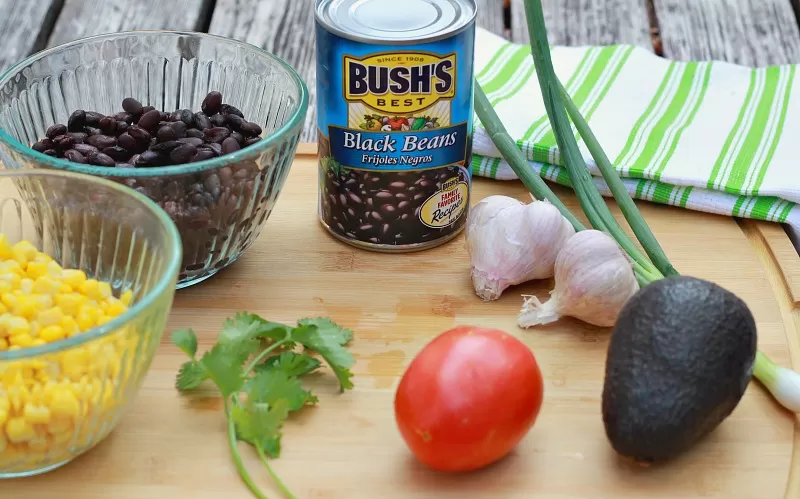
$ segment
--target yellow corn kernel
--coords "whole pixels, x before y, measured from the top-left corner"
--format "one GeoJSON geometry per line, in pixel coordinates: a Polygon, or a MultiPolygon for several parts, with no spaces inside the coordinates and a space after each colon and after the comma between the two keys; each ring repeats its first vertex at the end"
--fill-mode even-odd
{"type": "Polygon", "coordinates": [[[48,343],[58,341],[65,338],[66,334],[63,328],[59,325],[50,325],[45,327],[39,332],[38,337],[48,343]]]}
{"type": "Polygon", "coordinates": [[[34,283],[33,288],[33,292],[41,294],[54,295],[59,292],[59,290],[61,283],[55,279],[49,276],[44,275],[37,278],[34,283]]]}
{"type": "Polygon", "coordinates": [[[28,448],[33,451],[38,452],[42,452],[47,450],[49,446],[48,440],[46,436],[36,436],[28,441],[28,448]]]}
{"type": "Polygon", "coordinates": [[[70,336],[80,331],[77,323],[73,317],[65,314],[62,318],[59,324],[63,329],[68,336],[70,336]]]}
{"type": "Polygon", "coordinates": [[[74,290],[68,285],[60,282],[58,292],[59,294],[72,293],[74,290]]]}
{"type": "Polygon", "coordinates": [[[30,324],[25,318],[21,317],[17,317],[11,316],[6,329],[9,336],[14,336],[24,334],[30,334],[31,328],[30,324]]]}
{"type": "Polygon", "coordinates": [[[78,399],[74,393],[68,389],[63,387],[59,387],[54,390],[49,406],[53,416],[74,418],[78,416],[80,408],[80,405],[78,399]]]}
{"type": "Polygon", "coordinates": [[[87,279],[77,287],[81,293],[91,298],[95,298],[95,299],[99,297],[99,282],[94,279],[87,279]]]}
{"type": "Polygon", "coordinates": [[[33,338],[28,334],[19,334],[10,337],[9,340],[10,345],[15,346],[24,347],[28,347],[33,346],[33,338]]]}
{"type": "Polygon", "coordinates": [[[17,296],[12,293],[11,291],[0,294],[0,300],[4,305],[10,309],[12,309],[16,306],[17,300],[17,296]]]}
{"type": "Polygon", "coordinates": [[[38,322],[41,326],[45,326],[56,325],[61,323],[65,316],[61,308],[57,306],[39,312],[37,318],[38,322]]]}
{"type": "Polygon", "coordinates": [[[85,374],[87,364],[91,364],[90,359],[86,358],[84,349],[75,349],[63,353],[61,357],[61,362],[62,372],[67,375],[71,379],[77,381],[85,374]]]}
{"type": "Polygon", "coordinates": [[[8,408],[4,408],[0,407],[0,427],[1,427],[5,424],[8,419],[9,415],[9,411],[8,408]]]}
{"type": "Polygon", "coordinates": [[[60,417],[56,415],[54,410],[53,416],[48,424],[47,429],[48,433],[52,435],[56,435],[67,432],[71,434],[72,424],[71,417],[60,417]]]}
{"type": "Polygon", "coordinates": [[[98,282],[98,292],[101,299],[107,299],[113,297],[111,285],[107,282],[98,282]]]}
{"type": "Polygon", "coordinates": [[[33,426],[21,417],[16,417],[8,420],[6,424],[6,434],[10,442],[15,443],[19,443],[26,442],[36,436],[33,426]]]}
{"type": "Polygon", "coordinates": [[[114,318],[109,316],[102,314],[97,318],[97,325],[99,326],[103,325],[112,320],[114,318]]]}
{"type": "Polygon", "coordinates": [[[7,339],[5,338],[0,337],[0,351],[4,351],[8,349],[9,347],[9,345],[7,339]]]}
{"type": "Polygon", "coordinates": [[[34,261],[30,262],[27,267],[26,270],[27,277],[35,280],[47,274],[47,262],[41,261],[38,258],[34,261]]]}
{"type": "Polygon", "coordinates": [[[39,253],[34,245],[28,241],[22,240],[13,245],[12,249],[12,253],[17,252],[24,255],[29,260],[34,260],[39,253]]]}
{"type": "Polygon", "coordinates": [[[56,294],[55,301],[56,305],[65,313],[73,316],[77,314],[81,306],[86,302],[86,298],[78,293],[71,292],[73,293],[56,294]]]}
{"type": "Polygon", "coordinates": [[[0,234],[0,259],[6,260],[12,257],[12,246],[9,241],[5,234],[0,234]]]}
{"type": "Polygon", "coordinates": [[[62,272],[62,282],[77,290],[87,281],[87,277],[84,271],[73,269],[64,269],[62,272]]]}
{"type": "Polygon", "coordinates": [[[133,297],[133,293],[132,290],[127,290],[121,294],[120,299],[123,305],[128,306],[129,306],[131,302],[133,297]]]}
{"type": "Polygon", "coordinates": [[[18,296],[16,303],[12,308],[15,315],[19,317],[31,318],[37,313],[37,302],[28,294],[18,296]]]}
{"type": "Polygon", "coordinates": [[[109,304],[107,311],[106,309],[106,314],[112,317],[118,316],[125,312],[127,308],[121,301],[115,300],[109,304]]]}
{"type": "Polygon", "coordinates": [[[82,307],[76,318],[76,321],[80,330],[85,331],[92,328],[95,324],[95,320],[93,318],[91,313],[84,307],[82,307]]]}
{"type": "Polygon", "coordinates": [[[47,264],[47,275],[51,275],[49,276],[60,279],[63,273],[63,269],[56,261],[50,260],[47,264]]]}
{"type": "Polygon", "coordinates": [[[26,404],[25,408],[23,412],[23,416],[30,424],[46,424],[50,422],[51,413],[50,409],[40,405],[26,404]]]}
{"type": "Polygon", "coordinates": [[[26,277],[23,277],[20,282],[19,289],[21,293],[28,294],[32,293],[35,282],[34,280],[26,277]]]}

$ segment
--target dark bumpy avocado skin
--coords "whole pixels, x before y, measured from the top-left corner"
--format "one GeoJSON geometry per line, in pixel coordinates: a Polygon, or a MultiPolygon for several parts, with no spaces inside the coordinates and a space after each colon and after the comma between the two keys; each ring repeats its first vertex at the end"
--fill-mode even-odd
{"type": "Polygon", "coordinates": [[[619,454],[643,462],[668,460],[685,451],[718,426],[737,406],[751,378],[757,347],[757,334],[754,318],[745,303],[733,294],[713,283],[696,278],[682,276],[667,278],[645,286],[623,308],[611,336],[606,366],[606,374],[602,399],[602,413],[607,436],[612,446],[619,454]]]}

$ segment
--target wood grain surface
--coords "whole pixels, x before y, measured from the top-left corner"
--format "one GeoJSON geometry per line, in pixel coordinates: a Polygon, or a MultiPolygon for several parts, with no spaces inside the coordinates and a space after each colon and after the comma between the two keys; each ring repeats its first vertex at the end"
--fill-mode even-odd
{"type": "Polygon", "coordinates": [[[709,0],[697,1],[675,0],[653,0],[665,56],[672,59],[689,60],[722,60],[734,63],[752,66],[793,63],[800,63],[800,31],[789,0],[709,0]]]}
{"type": "Polygon", "coordinates": [[[211,6],[212,0],[66,0],[49,40],[48,46],[54,46],[83,37],[98,34],[141,29],[204,30],[203,24],[207,11],[211,6]]]}
{"type": "MultiPolygon", "coordinates": [[[[606,45],[618,43],[629,43],[652,49],[649,31],[649,24],[645,2],[641,0],[543,0],[543,9],[550,43],[554,45],[606,45]]],[[[524,8],[524,0],[512,0],[512,40],[519,43],[528,43],[529,39],[524,8]]]]}
{"type": "MultiPolygon", "coordinates": [[[[304,316],[324,315],[356,331],[351,348],[356,358],[354,390],[340,395],[329,373],[316,379],[314,389],[321,403],[287,423],[282,455],[272,466],[300,499],[416,499],[643,498],[795,499],[800,454],[796,437],[797,419],[777,406],[761,386],[752,382],[738,408],[715,432],[684,456],[662,467],[633,468],[616,458],[605,438],[599,410],[608,332],[567,318],[545,328],[522,331],[514,323],[523,292],[545,297],[552,282],[534,282],[508,290],[498,302],[484,303],[473,293],[468,275],[468,258],[461,237],[439,248],[415,254],[386,255],[354,249],[331,238],[316,219],[316,160],[311,154],[298,158],[262,236],[235,265],[202,284],[177,292],[167,331],[192,326],[199,335],[201,352],[213,344],[223,319],[245,309],[273,320],[291,323],[304,316]],[[536,425],[512,455],[483,471],[460,475],[432,473],[411,458],[395,427],[392,405],[394,390],[409,361],[435,335],[460,323],[501,328],[523,340],[536,355],[545,379],[545,402],[536,425]]],[[[3,483],[2,497],[48,499],[96,499],[251,498],[238,477],[227,450],[220,401],[210,390],[193,397],[180,396],[173,387],[175,374],[185,357],[165,338],[130,412],[106,441],[65,467],[45,475],[3,483]]],[[[789,302],[781,270],[748,221],[741,227],[731,218],[645,203],[640,208],[674,264],[683,273],[712,280],[743,297],[755,316],[759,327],[759,347],[781,365],[799,367],[798,315],[789,302]]],[[[493,193],[529,199],[519,184],[476,179],[473,201],[493,193]]],[[[247,465],[269,497],[279,497],[250,448],[241,446],[247,465]]],[[[556,193],[577,213],[579,204],[568,190],[556,187],[556,193]]],[[[300,150],[312,154],[314,145],[305,145],[300,150]]]]}
{"type": "Polygon", "coordinates": [[[2,45],[0,45],[0,71],[4,71],[33,52],[43,48],[59,10],[60,4],[59,0],[0,0],[0,34],[2,34],[2,45]]]}

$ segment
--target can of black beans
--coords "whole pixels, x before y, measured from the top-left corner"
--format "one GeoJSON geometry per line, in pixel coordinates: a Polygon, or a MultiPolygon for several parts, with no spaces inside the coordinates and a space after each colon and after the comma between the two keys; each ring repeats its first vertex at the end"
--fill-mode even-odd
{"type": "Polygon", "coordinates": [[[376,251],[407,252],[435,247],[456,237],[466,225],[472,181],[471,160],[473,124],[473,75],[476,7],[475,0],[317,0],[316,9],[319,187],[318,214],[324,227],[339,239],[353,245],[376,251]]]}

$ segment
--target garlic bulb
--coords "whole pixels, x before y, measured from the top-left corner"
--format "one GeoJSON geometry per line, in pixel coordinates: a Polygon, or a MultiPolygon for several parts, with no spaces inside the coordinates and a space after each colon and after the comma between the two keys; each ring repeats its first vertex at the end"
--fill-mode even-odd
{"type": "Polygon", "coordinates": [[[561,214],[555,206],[545,201],[534,201],[528,204],[507,196],[493,195],[483,199],[472,208],[468,217],[465,239],[471,262],[471,277],[476,294],[487,301],[496,300],[510,286],[532,280],[552,277],[557,254],[569,238],[575,234],[574,228],[561,214]]]}
{"type": "Polygon", "coordinates": [[[569,239],[559,254],[555,264],[555,288],[550,292],[551,296],[547,302],[543,303],[534,296],[527,297],[518,317],[518,325],[524,328],[556,321],[563,316],[570,316],[591,324],[604,327],[613,327],[623,306],[639,289],[632,265],[626,254],[608,234],[595,230],[585,230],[577,233],[569,239]]]}

